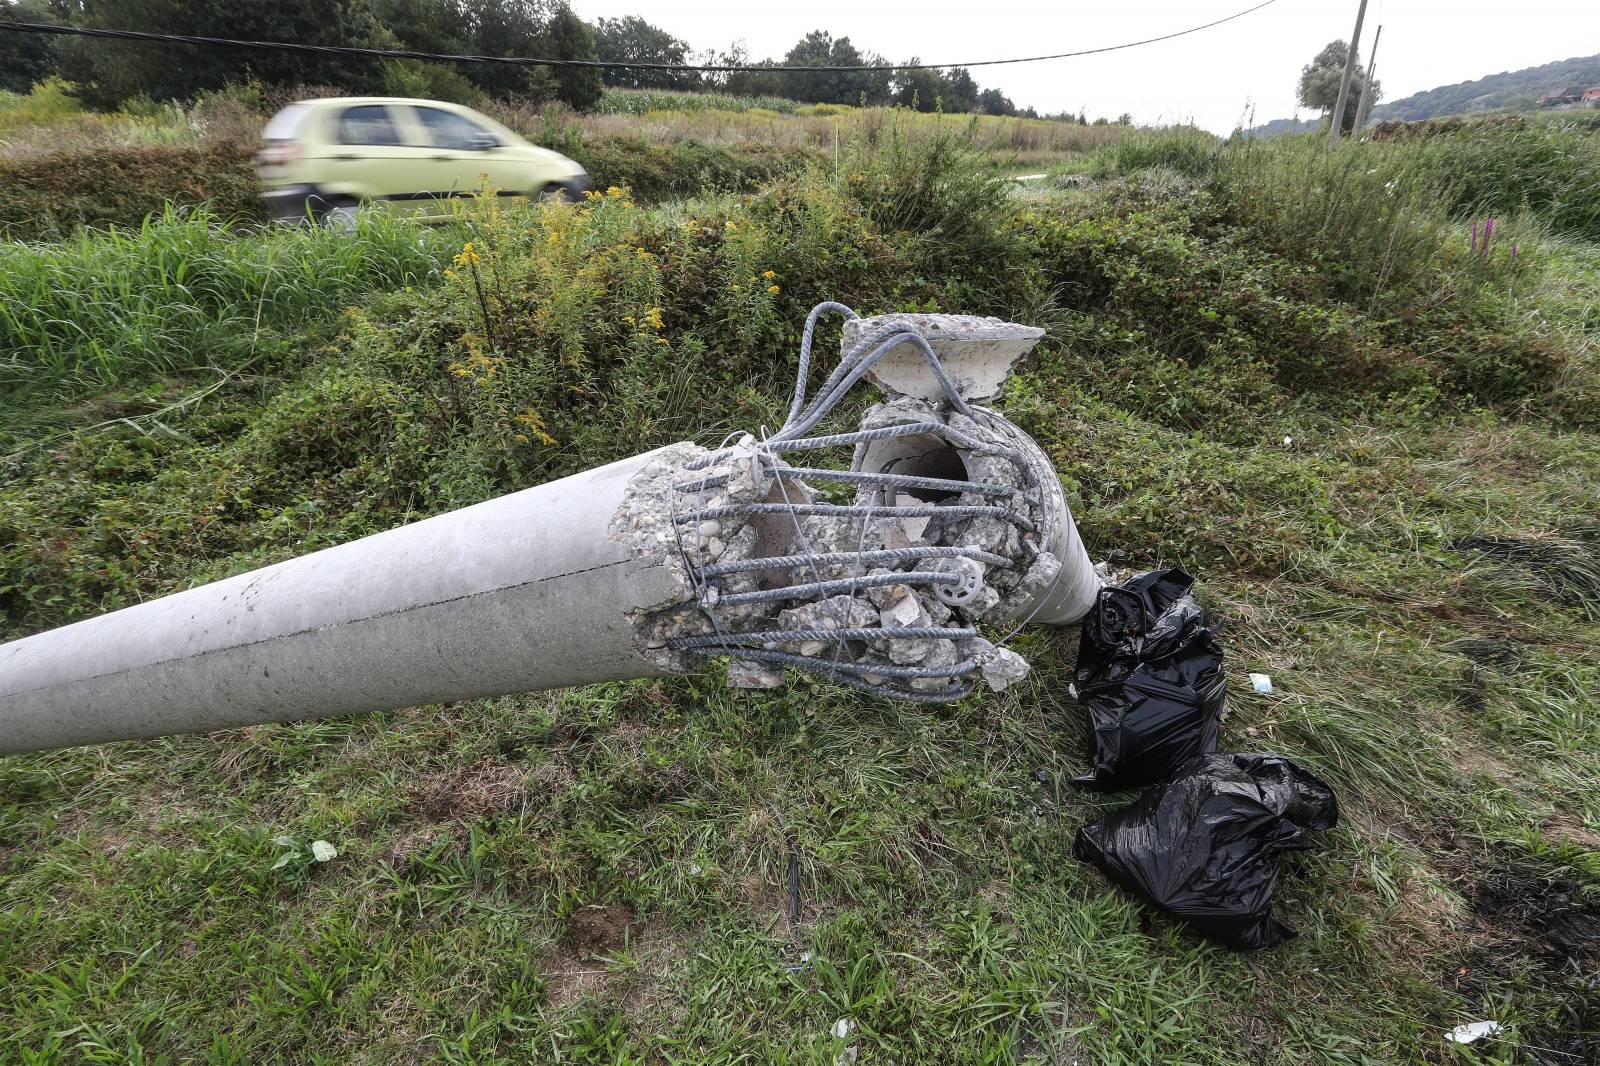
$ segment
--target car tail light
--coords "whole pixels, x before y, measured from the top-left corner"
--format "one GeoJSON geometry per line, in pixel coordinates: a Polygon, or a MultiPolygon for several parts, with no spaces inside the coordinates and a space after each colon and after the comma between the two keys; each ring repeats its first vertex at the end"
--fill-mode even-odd
{"type": "Polygon", "coordinates": [[[260,163],[267,165],[284,165],[299,159],[303,153],[301,147],[296,141],[270,141],[262,150],[259,156],[260,163]]]}

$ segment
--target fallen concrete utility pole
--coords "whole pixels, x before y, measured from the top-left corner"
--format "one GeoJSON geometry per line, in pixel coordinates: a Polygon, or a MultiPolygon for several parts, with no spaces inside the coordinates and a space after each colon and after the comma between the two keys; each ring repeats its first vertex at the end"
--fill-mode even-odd
{"type": "Polygon", "coordinates": [[[1032,438],[980,402],[997,395],[1013,363],[1034,346],[1043,331],[971,316],[901,315],[862,320],[840,304],[822,304],[808,318],[794,397],[784,427],[762,439],[747,435],[711,450],[684,442],[384,533],[0,646],[0,752],[10,753],[697,671],[708,655],[728,655],[730,684],[775,688],[793,666],[890,698],[941,703],[969,694],[978,678],[998,690],[1026,675],[1027,664],[977,628],[1077,622],[1100,589],[1052,466],[1032,438]],[[813,398],[807,399],[811,340],[820,314],[845,314],[844,356],[813,398]],[[812,435],[859,379],[869,376],[886,394],[853,431],[812,435]],[[849,467],[816,457],[849,449],[849,467]]]}

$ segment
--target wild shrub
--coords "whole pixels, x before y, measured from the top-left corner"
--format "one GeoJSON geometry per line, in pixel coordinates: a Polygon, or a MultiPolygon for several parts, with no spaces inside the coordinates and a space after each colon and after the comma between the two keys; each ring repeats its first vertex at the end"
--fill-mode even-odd
{"type": "Polygon", "coordinates": [[[168,205],[204,205],[213,217],[231,220],[260,218],[254,148],[244,143],[224,142],[195,147],[108,148],[70,151],[0,160],[0,235],[16,239],[34,240],[67,234],[78,226],[137,225],[145,216],[160,215],[168,205]]]}
{"type": "Polygon", "coordinates": [[[542,137],[540,142],[571,157],[587,169],[593,187],[627,186],[639,199],[651,201],[698,194],[707,191],[746,191],[783,173],[797,170],[818,157],[813,151],[765,145],[713,146],[690,140],[658,145],[636,137],[587,140],[563,135],[551,140],[542,137]]]}
{"type": "Polygon", "coordinates": [[[1523,121],[1484,126],[1465,125],[1447,135],[1396,138],[1384,143],[1381,150],[1428,171],[1447,208],[1457,217],[1534,212],[1550,230],[1600,240],[1600,134],[1586,121],[1523,121]]]}
{"type": "Polygon", "coordinates": [[[69,94],[70,85],[57,77],[51,77],[33,85],[27,93],[0,92],[0,136],[7,136],[20,129],[60,122],[83,114],[84,108],[80,101],[69,94]]]}
{"type": "Polygon", "coordinates": [[[857,144],[838,169],[843,193],[861,205],[875,224],[883,230],[907,232],[953,256],[973,257],[981,262],[1012,254],[1020,248],[1008,221],[1012,215],[1009,182],[988,169],[968,134],[941,131],[923,140],[912,140],[901,125],[892,125],[877,146],[857,144]]]}
{"type": "Polygon", "coordinates": [[[1097,158],[1096,169],[1103,174],[1109,172],[1126,174],[1145,169],[1162,167],[1191,178],[1204,178],[1210,176],[1220,164],[1220,143],[1216,137],[1199,129],[1178,127],[1153,133],[1131,136],[1102,151],[1097,158]]]}

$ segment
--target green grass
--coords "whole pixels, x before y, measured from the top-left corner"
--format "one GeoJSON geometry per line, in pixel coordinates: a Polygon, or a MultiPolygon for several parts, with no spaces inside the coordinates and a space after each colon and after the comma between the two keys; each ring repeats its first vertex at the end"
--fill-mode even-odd
{"type": "MultiPolygon", "coordinates": [[[[1344,821],[1289,868],[1276,910],[1300,938],[1251,957],[1215,949],[1114,890],[1069,854],[1077,827],[1130,798],[1076,792],[1089,732],[1068,690],[1075,634],[1029,629],[1016,642],[1037,672],[1024,686],[948,708],[891,707],[805,677],[774,693],[739,692],[706,675],[0,759],[0,1061],[833,1063],[848,1044],[864,1063],[1579,1062],[1596,1047],[1594,932],[1600,891],[1600,631],[1592,593],[1600,566],[1600,440],[1581,397],[1595,395],[1593,313],[1600,254],[1577,238],[1532,240],[1516,272],[1459,254],[1461,232],[1424,205],[1382,206],[1385,182],[1292,156],[1252,159],[1234,185],[1167,172],[1064,195],[1012,196],[950,146],[904,145],[736,194],[644,207],[627,198],[468,213],[485,301],[465,265],[433,287],[376,295],[309,331],[300,353],[147,424],[87,427],[16,459],[0,491],[0,635],[14,636],[314,549],[688,436],[710,439],[780,418],[804,309],[828,296],[865,310],[935,309],[1004,315],[1048,327],[1002,403],[1056,461],[1093,554],[1130,568],[1181,563],[1198,574],[1234,674],[1271,673],[1277,692],[1232,691],[1223,744],[1300,759],[1340,790],[1344,821]],[[1343,185],[1348,207],[1283,194],[1241,203],[1251,173],[1343,185]],[[1490,1016],[1510,1026],[1495,1045],[1451,1050],[1446,1029],[1490,1016]],[[278,863],[282,837],[333,842],[337,859],[278,863]],[[1384,225],[1407,235],[1424,226],[1387,269],[1367,260],[1384,225]],[[787,916],[790,862],[800,874],[799,920],[787,916]]],[[[182,390],[207,378],[130,360],[119,399],[133,421],[170,401],[127,393],[140,380],[182,390]]]]}
{"type": "Polygon", "coordinates": [[[437,282],[445,236],[373,214],[362,217],[355,235],[308,227],[279,227],[260,232],[241,233],[200,211],[181,213],[169,210],[135,228],[83,233],[64,243],[0,244],[0,402],[44,394],[60,397],[160,379],[163,375],[206,369],[225,374],[240,370],[286,332],[298,335],[308,320],[342,309],[363,292],[437,282]]]}

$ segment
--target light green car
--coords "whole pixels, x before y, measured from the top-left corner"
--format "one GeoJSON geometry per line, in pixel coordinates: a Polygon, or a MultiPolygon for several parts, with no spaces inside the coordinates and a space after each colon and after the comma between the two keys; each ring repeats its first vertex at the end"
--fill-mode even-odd
{"type": "Polygon", "coordinates": [[[272,216],[286,220],[315,220],[348,225],[360,204],[381,204],[394,213],[425,219],[447,217],[451,199],[473,193],[485,183],[500,196],[580,198],[588,182],[582,166],[556,152],[537,147],[482,114],[456,104],[428,100],[363,97],[306,100],[292,104],[270,119],[263,133],[265,143],[258,159],[264,202],[272,216]]]}

